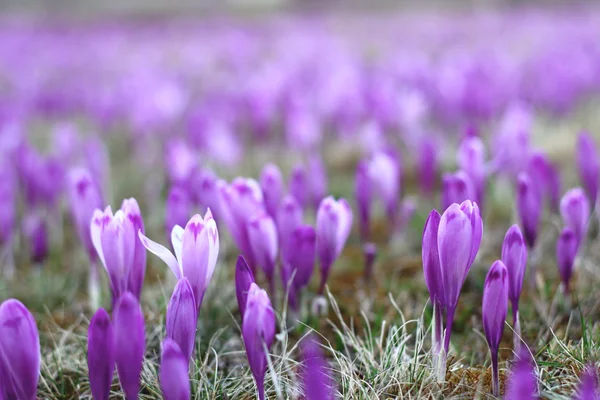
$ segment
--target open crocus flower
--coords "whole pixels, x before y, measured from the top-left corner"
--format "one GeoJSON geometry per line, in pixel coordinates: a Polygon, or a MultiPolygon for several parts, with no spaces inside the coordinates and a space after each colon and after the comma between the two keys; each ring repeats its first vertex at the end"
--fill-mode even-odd
{"type": "Polygon", "coordinates": [[[213,276],[219,251],[219,239],[217,227],[209,208],[203,218],[197,214],[191,218],[184,229],[177,225],[173,228],[171,235],[172,245],[175,252],[175,256],[165,247],[149,239],[140,231],[139,236],[142,243],[147,250],[161,258],[169,267],[178,279],[187,278],[193,290],[198,309],[202,302],[204,294],[213,276]]]}

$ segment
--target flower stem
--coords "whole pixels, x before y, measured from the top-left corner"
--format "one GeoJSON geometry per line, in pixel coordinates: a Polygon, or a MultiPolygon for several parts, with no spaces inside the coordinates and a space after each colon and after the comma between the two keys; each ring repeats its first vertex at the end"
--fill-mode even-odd
{"type": "Polygon", "coordinates": [[[521,347],[521,333],[520,320],[518,306],[518,302],[512,301],[513,321],[513,351],[518,355],[521,347]]]}
{"type": "Polygon", "coordinates": [[[499,384],[498,358],[498,350],[496,349],[490,349],[492,361],[492,394],[497,397],[500,395],[499,384]]]}

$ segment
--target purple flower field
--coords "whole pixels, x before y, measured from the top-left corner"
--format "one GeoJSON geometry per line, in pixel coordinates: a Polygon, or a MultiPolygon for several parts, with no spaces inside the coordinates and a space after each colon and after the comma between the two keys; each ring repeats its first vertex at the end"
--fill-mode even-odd
{"type": "Polygon", "coordinates": [[[598,193],[600,181],[600,7],[583,3],[570,6],[462,9],[394,8],[371,12],[261,13],[246,15],[123,17],[5,17],[0,20],[0,400],[67,399],[428,399],[599,399],[600,333],[600,265],[598,193]]]}

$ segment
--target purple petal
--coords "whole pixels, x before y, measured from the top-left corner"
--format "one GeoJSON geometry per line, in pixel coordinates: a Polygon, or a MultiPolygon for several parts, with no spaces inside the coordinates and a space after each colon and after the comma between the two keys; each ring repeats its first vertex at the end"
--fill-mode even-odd
{"type": "Polygon", "coordinates": [[[273,277],[278,248],[278,235],[275,223],[271,217],[266,212],[255,216],[250,220],[247,227],[250,244],[257,264],[261,266],[270,282],[273,277]]]}
{"type": "Polygon", "coordinates": [[[242,255],[240,255],[237,260],[236,265],[235,278],[236,292],[236,296],[240,313],[243,318],[247,300],[248,294],[251,284],[255,282],[255,280],[251,270],[242,255]]]}
{"type": "Polygon", "coordinates": [[[315,337],[312,335],[305,339],[302,343],[303,364],[302,375],[305,399],[308,400],[333,400],[335,397],[335,383],[330,374],[330,369],[322,355],[317,341],[315,337]]]}
{"type": "Polygon", "coordinates": [[[539,189],[535,187],[532,181],[528,175],[522,172],[518,177],[517,198],[517,209],[521,222],[525,239],[530,248],[534,247],[537,237],[538,227],[540,222],[542,206],[542,201],[539,189]]]}
{"type": "Polygon", "coordinates": [[[279,240],[281,256],[282,260],[287,260],[289,252],[291,236],[293,231],[302,224],[302,210],[294,197],[290,196],[286,196],[281,203],[278,211],[277,220],[277,227],[279,235],[279,240]]]}
{"type": "Polygon", "coordinates": [[[272,218],[276,218],[278,210],[284,191],[282,174],[279,168],[273,164],[266,164],[263,168],[260,177],[260,186],[263,194],[265,206],[267,211],[271,216],[272,218]]]}
{"type": "Polygon", "coordinates": [[[133,226],[134,232],[134,245],[132,266],[129,275],[128,290],[135,295],[138,300],[140,299],[146,270],[146,250],[139,237],[139,232],[144,233],[145,231],[143,220],[139,206],[137,202],[134,198],[124,199],[121,209],[129,220],[133,226]]]}
{"type": "Polygon", "coordinates": [[[309,196],[308,187],[308,183],[305,169],[303,165],[299,164],[294,167],[291,173],[289,184],[289,192],[297,201],[300,206],[304,209],[308,204],[309,196]]]}
{"type": "Polygon", "coordinates": [[[529,354],[523,353],[513,366],[511,373],[507,381],[504,400],[537,400],[537,380],[536,375],[531,363],[529,354]]]}
{"type": "Polygon", "coordinates": [[[106,400],[109,398],[115,365],[115,349],[113,325],[107,312],[102,307],[96,311],[91,321],[88,332],[88,365],[90,385],[93,397],[98,400],[106,400]]]}
{"type": "Polygon", "coordinates": [[[165,400],[187,400],[191,398],[190,389],[190,385],[188,373],[188,361],[180,349],[176,342],[166,337],[162,344],[161,361],[159,375],[160,386],[165,400]]]}
{"type": "Polygon", "coordinates": [[[579,188],[575,188],[568,191],[563,197],[560,202],[560,212],[565,225],[573,230],[576,235],[579,242],[585,239],[587,231],[587,227],[590,216],[590,204],[583,190],[579,188]]]}
{"type": "MultiPolygon", "coordinates": [[[[316,250],[316,233],[313,227],[309,225],[301,225],[293,231],[291,241],[291,247],[292,251],[289,258],[289,264],[291,268],[290,272],[290,276],[296,271],[294,278],[294,285],[297,290],[308,285],[312,276],[314,269],[316,250]]],[[[284,285],[286,288],[288,283],[286,278],[284,285]]]]}
{"type": "Polygon", "coordinates": [[[174,290],[167,307],[166,320],[166,336],[176,342],[187,360],[192,357],[196,335],[197,317],[197,306],[193,290],[187,278],[183,277],[178,282],[174,290]]]}
{"type": "MultiPolygon", "coordinates": [[[[522,289],[526,268],[528,256],[527,247],[520,229],[517,225],[513,225],[507,232],[503,241],[501,257],[503,262],[507,269],[509,278],[509,298],[513,304],[513,306],[517,306],[522,289]]],[[[514,314],[517,310],[513,309],[514,314]]]]}
{"type": "Polygon", "coordinates": [[[484,285],[482,307],[482,316],[484,331],[490,348],[493,353],[497,352],[503,334],[508,304],[508,272],[502,261],[496,261],[491,267],[486,277],[484,285]]]}
{"type": "Polygon", "coordinates": [[[598,190],[598,185],[600,177],[600,159],[593,138],[589,135],[585,133],[580,133],[577,143],[577,164],[581,181],[589,197],[592,207],[595,207],[598,190]]]}
{"type": "Polygon", "coordinates": [[[362,240],[365,241],[369,239],[370,233],[370,204],[372,199],[371,190],[372,190],[368,170],[368,165],[366,161],[361,161],[358,165],[356,173],[355,184],[355,194],[359,216],[359,224],[362,240]]]}
{"type": "Polygon", "coordinates": [[[169,250],[165,247],[153,241],[148,238],[140,231],[138,231],[138,235],[140,240],[142,244],[146,249],[160,258],[164,261],[174,274],[178,280],[182,278],[183,272],[180,265],[177,260],[169,250]]]}
{"type": "Polygon", "coordinates": [[[600,397],[598,393],[598,378],[596,370],[593,364],[587,367],[581,376],[581,381],[578,388],[577,393],[574,398],[574,400],[598,400],[600,397]]]}
{"type": "Polygon", "coordinates": [[[574,264],[579,244],[577,236],[573,230],[569,228],[564,228],[560,235],[557,242],[556,255],[559,272],[562,281],[567,291],[569,290],[569,284],[572,274],[574,264]]]}
{"type": "Polygon", "coordinates": [[[436,210],[432,210],[429,215],[426,221],[422,238],[422,258],[425,282],[429,292],[432,304],[437,301],[443,303],[445,299],[444,293],[442,273],[440,265],[440,258],[438,248],[438,233],[441,216],[436,210]]]}

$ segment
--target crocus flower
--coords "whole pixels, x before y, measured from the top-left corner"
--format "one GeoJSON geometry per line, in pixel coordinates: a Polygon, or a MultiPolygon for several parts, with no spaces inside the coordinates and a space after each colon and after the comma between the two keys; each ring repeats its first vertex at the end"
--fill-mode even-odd
{"type": "Polygon", "coordinates": [[[202,170],[195,175],[194,188],[195,190],[193,194],[197,202],[203,208],[210,209],[215,220],[220,222],[222,217],[221,204],[221,198],[220,189],[225,183],[217,178],[217,177],[211,170],[202,170]]]}
{"type": "Polygon", "coordinates": [[[278,247],[278,235],[275,223],[271,217],[265,212],[257,215],[250,220],[247,228],[248,232],[248,236],[253,254],[257,264],[261,266],[269,283],[269,291],[273,297],[275,289],[274,282],[274,276],[278,247]]]}
{"type": "Polygon", "coordinates": [[[88,365],[90,386],[94,399],[101,400],[108,400],[115,367],[115,353],[114,332],[112,323],[108,314],[103,308],[99,308],[94,315],[90,323],[88,331],[88,353],[87,357],[88,365]]]}
{"type": "Polygon", "coordinates": [[[173,139],[168,144],[166,148],[165,160],[165,164],[169,179],[171,183],[180,184],[185,184],[191,176],[194,171],[197,167],[197,156],[191,147],[184,141],[180,139],[173,139]]]}
{"type": "Polygon", "coordinates": [[[474,200],[475,194],[475,190],[469,176],[463,171],[458,171],[452,174],[448,173],[444,173],[442,179],[442,209],[446,210],[450,205],[455,203],[459,204],[466,200],[474,200]]]}
{"type": "Polygon", "coordinates": [[[317,209],[321,201],[327,194],[328,183],[326,166],[321,158],[314,155],[308,158],[307,169],[308,182],[310,200],[314,208],[317,209]]]}
{"type": "Polygon", "coordinates": [[[97,184],[93,179],[91,174],[85,169],[81,168],[75,168],[69,174],[68,194],[70,209],[79,238],[92,261],[96,259],[97,255],[92,242],[90,234],[90,225],[95,209],[99,209],[103,204],[100,190],[97,184]]]}
{"type": "Polygon", "coordinates": [[[399,161],[397,156],[388,153],[384,151],[379,151],[372,155],[368,163],[368,173],[372,190],[380,199],[384,206],[387,216],[394,227],[397,220],[398,208],[400,192],[400,188],[401,170],[399,161]]]}
{"type": "Polygon", "coordinates": [[[98,187],[101,194],[106,186],[110,173],[110,159],[108,150],[105,143],[97,136],[94,136],[87,141],[83,146],[83,151],[85,158],[85,163],[87,167],[98,187]]]}
{"type": "Polygon", "coordinates": [[[526,245],[521,231],[517,225],[513,225],[508,230],[503,241],[501,258],[508,271],[509,283],[508,296],[511,303],[513,317],[514,341],[515,351],[518,351],[520,340],[519,301],[525,275],[528,253],[526,245]]]}
{"type": "Polygon", "coordinates": [[[260,180],[259,180],[264,200],[265,208],[272,218],[277,218],[277,213],[284,191],[282,174],[279,168],[274,164],[266,164],[261,171],[260,180]]]}
{"type": "Polygon", "coordinates": [[[500,393],[499,386],[498,352],[503,333],[508,304],[509,279],[508,272],[502,261],[495,261],[489,270],[485,280],[483,293],[482,312],[483,327],[490,350],[492,360],[493,386],[493,395],[498,397],[500,393]]]}
{"type": "Polygon", "coordinates": [[[302,224],[302,209],[294,197],[288,195],[283,200],[280,205],[277,216],[277,228],[279,235],[279,239],[278,241],[280,246],[281,258],[285,261],[290,253],[290,242],[293,231],[302,224]]]}
{"type": "Polygon", "coordinates": [[[359,227],[362,241],[366,241],[369,240],[370,234],[370,205],[372,200],[371,185],[368,168],[368,163],[364,160],[358,163],[355,180],[355,195],[359,217],[359,227]]]}
{"type": "Polygon", "coordinates": [[[555,211],[559,209],[560,195],[560,178],[558,172],[544,153],[535,150],[530,156],[526,171],[533,181],[538,183],[542,189],[543,195],[547,198],[551,208],[555,211]]]}
{"type": "Polygon", "coordinates": [[[517,209],[523,229],[523,234],[529,248],[533,248],[536,242],[539,224],[540,224],[542,205],[541,193],[529,176],[525,172],[518,175],[517,192],[517,209]]]}
{"type": "Polygon", "coordinates": [[[322,294],[332,265],[341,253],[344,246],[349,235],[352,223],[352,211],[346,200],[342,199],[336,201],[331,195],[322,201],[318,210],[316,219],[317,253],[320,261],[321,273],[321,281],[318,293],[322,294]]]}
{"type": "Polygon", "coordinates": [[[422,192],[427,195],[431,195],[436,183],[438,166],[438,156],[435,142],[428,138],[424,138],[420,146],[418,156],[418,160],[417,162],[418,166],[417,170],[419,175],[419,184],[422,192]]]}
{"type": "Polygon", "coordinates": [[[135,296],[130,293],[125,293],[118,300],[113,314],[116,363],[120,381],[127,400],[134,400],[138,398],[138,393],[140,389],[140,375],[144,356],[145,344],[144,319],[141,308],[135,296]]]}
{"type": "Polygon", "coordinates": [[[23,233],[29,243],[29,247],[31,260],[34,264],[42,264],[46,259],[48,255],[48,234],[46,221],[40,213],[34,211],[25,217],[23,224],[23,233]]]}
{"type": "Polygon", "coordinates": [[[175,256],[165,247],[147,238],[143,233],[139,231],[139,238],[146,249],[163,260],[175,275],[178,280],[184,277],[188,279],[194,293],[197,309],[200,308],[204,295],[213,275],[219,251],[219,238],[216,224],[209,209],[203,218],[197,214],[190,219],[184,229],[177,225],[173,228],[171,236],[172,245],[175,252],[175,256]]]}
{"type": "Polygon", "coordinates": [[[270,300],[266,292],[258,287],[255,283],[251,283],[247,297],[247,301],[243,317],[242,330],[242,334],[246,350],[248,361],[257,386],[258,398],[261,400],[265,400],[264,385],[264,377],[267,366],[267,354],[264,352],[269,350],[273,342],[275,334],[275,315],[272,308],[270,300]]]}
{"type": "Polygon", "coordinates": [[[188,361],[176,342],[166,337],[162,344],[161,361],[159,375],[160,386],[165,400],[188,400],[191,398],[190,389],[190,385],[188,373],[188,361]]]}
{"type": "Polygon", "coordinates": [[[166,202],[166,206],[165,226],[167,237],[169,237],[175,225],[184,226],[192,213],[191,211],[193,206],[189,195],[186,189],[180,186],[172,186],[167,196],[166,202]]]}
{"type": "Polygon", "coordinates": [[[298,164],[292,169],[289,180],[289,192],[297,201],[300,206],[304,209],[308,204],[309,199],[308,184],[308,180],[305,168],[302,164],[298,164]]]}
{"type": "Polygon", "coordinates": [[[575,188],[568,191],[561,200],[560,205],[560,212],[563,220],[566,226],[572,229],[576,236],[579,243],[586,238],[587,226],[590,215],[590,204],[583,190],[579,188],[575,188]]]}
{"type": "Polygon", "coordinates": [[[595,206],[597,197],[598,187],[600,176],[600,157],[596,148],[593,138],[586,133],[581,133],[578,138],[577,145],[577,164],[581,181],[589,197],[590,202],[594,208],[595,206]]]}
{"type": "Polygon", "coordinates": [[[236,296],[238,304],[238,307],[243,318],[247,301],[248,294],[251,284],[256,282],[251,271],[242,254],[238,258],[236,263],[235,278],[236,296]]]}
{"type": "Polygon", "coordinates": [[[564,287],[565,293],[569,293],[570,287],[570,282],[577,253],[579,244],[579,241],[576,233],[569,227],[563,229],[557,241],[556,254],[557,262],[560,276],[564,287]]]}
{"type": "Polygon", "coordinates": [[[325,359],[322,356],[317,339],[312,334],[302,342],[302,350],[303,360],[302,377],[305,400],[333,400],[335,397],[335,384],[330,374],[330,370],[325,359]]]}
{"type": "Polygon", "coordinates": [[[462,141],[457,153],[457,166],[468,175],[473,185],[473,200],[481,207],[484,201],[485,193],[486,176],[485,157],[485,147],[481,139],[477,137],[471,137],[462,141]]]}
{"type": "Polygon", "coordinates": [[[193,354],[196,334],[197,318],[197,313],[196,302],[193,290],[187,278],[183,276],[178,282],[174,290],[167,307],[166,318],[166,337],[171,339],[176,342],[182,353],[188,362],[193,354]]]}
{"type": "Polygon", "coordinates": [[[581,375],[581,381],[577,390],[576,395],[572,398],[575,400],[598,400],[600,397],[598,393],[598,379],[596,370],[594,365],[589,365],[581,375]]]}
{"type": "Polygon", "coordinates": [[[504,399],[507,400],[536,400],[539,398],[537,394],[537,378],[531,362],[529,354],[522,350],[518,359],[513,366],[511,373],[507,381],[506,389],[504,399]]]}
{"type": "Polygon", "coordinates": [[[309,284],[313,273],[315,261],[316,247],[316,233],[313,227],[309,225],[299,225],[292,233],[290,240],[290,252],[287,258],[282,262],[281,271],[281,277],[284,288],[289,288],[289,302],[292,309],[297,310],[299,305],[299,301],[300,291],[309,284]],[[293,280],[289,286],[291,277],[293,280]]]}
{"type": "Polygon", "coordinates": [[[38,330],[34,319],[30,312],[19,300],[9,299],[0,304],[0,398],[8,400],[14,399],[23,400],[36,400],[37,386],[40,373],[40,347],[38,330]]]}
{"type": "Polygon", "coordinates": [[[140,299],[142,289],[144,281],[146,266],[146,261],[147,257],[145,249],[141,241],[138,236],[139,231],[143,234],[145,233],[145,229],[140,209],[137,201],[133,198],[124,199],[121,206],[121,210],[124,212],[125,216],[129,220],[133,227],[135,235],[134,244],[132,265],[129,273],[128,290],[135,295],[138,300],[140,299]]]}

